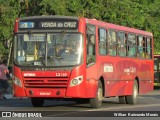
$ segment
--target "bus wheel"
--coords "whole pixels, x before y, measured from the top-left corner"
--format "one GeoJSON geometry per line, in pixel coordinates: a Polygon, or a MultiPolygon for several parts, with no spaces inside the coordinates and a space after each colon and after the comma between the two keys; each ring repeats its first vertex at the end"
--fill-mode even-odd
{"type": "Polygon", "coordinates": [[[126,96],[126,100],[127,104],[136,104],[137,103],[138,93],[138,86],[137,81],[134,81],[134,84],[133,91],[132,95],[126,96]]]}
{"type": "Polygon", "coordinates": [[[125,96],[120,96],[118,97],[119,99],[119,103],[122,104],[126,104],[126,100],[125,96]]]}
{"type": "Polygon", "coordinates": [[[99,81],[98,85],[97,94],[96,92],[96,97],[95,98],[91,98],[90,100],[90,104],[92,108],[97,108],[101,107],[103,98],[103,90],[101,81],[99,81]]]}
{"type": "Polygon", "coordinates": [[[44,103],[44,99],[40,98],[31,98],[31,102],[34,107],[42,107],[44,103]]]}

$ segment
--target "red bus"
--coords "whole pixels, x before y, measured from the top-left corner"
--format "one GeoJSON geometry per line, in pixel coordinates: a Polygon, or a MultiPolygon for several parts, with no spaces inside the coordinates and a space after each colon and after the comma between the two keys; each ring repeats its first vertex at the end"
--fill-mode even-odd
{"type": "Polygon", "coordinates": [[[93,19],[62,16],[34,16],[32,17],[18,18],[15,23],[14,34],[13,77],[13,82],[14,96],[21,97],[30,97],[33,106],[43,106],[44,100],[49,99],[69,99],[78,101],[81,100],[89,100],[92,108],[99,108],[102,104],[103,98],[118,96],[120,103],[135,104],[137,103],[137,98],[139,93],[142,94],[152,91],[154,84],[154,67],[153,44],[153,37],[152,33],[144,31],[100,21],[93,19]]]}
{"type": "Polygon", "coordinates": [[[154,54],[154,86],[156,87],[160,87],[160,54],[154,54]]]}

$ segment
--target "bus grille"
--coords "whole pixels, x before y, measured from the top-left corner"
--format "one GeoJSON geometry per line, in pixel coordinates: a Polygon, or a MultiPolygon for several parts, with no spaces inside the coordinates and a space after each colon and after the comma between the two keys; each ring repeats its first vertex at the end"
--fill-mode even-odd
{"type": "Polygon", "coordinates": [[[45,87],[50,88],[65,88],[67,87],[69,78],[67,77],[61,77],[63,78],[58,77],[46,78],[41,77],[39,78],[25,78],[24,81],[24,86],[28,88],[47,88],[45,87]]]}

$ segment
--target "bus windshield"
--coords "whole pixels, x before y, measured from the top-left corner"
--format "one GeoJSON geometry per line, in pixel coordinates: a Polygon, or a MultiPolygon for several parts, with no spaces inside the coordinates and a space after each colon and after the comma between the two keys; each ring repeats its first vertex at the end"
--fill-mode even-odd
{"type": "Polygon", "coordinates": [[[19,34],[15,36],[14,62],[19,65],[22,66],[72,66],[80,64],[80,63],[82,59],[82,35],[77,33],[54,33],[50,34],[46,33],[47,34],[40,33],[42,34],[35,33],[37,34],[19,34]]]}

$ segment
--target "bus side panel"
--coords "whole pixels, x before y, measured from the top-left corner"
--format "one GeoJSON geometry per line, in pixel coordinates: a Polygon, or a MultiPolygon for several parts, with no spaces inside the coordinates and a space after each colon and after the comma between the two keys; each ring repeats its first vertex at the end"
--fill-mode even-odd
{"type": "Polygon", "coordinates": [[[87,79],[86,82],[86,88],[85,86],[86,92],[86,97],[89,98],[94,98],[96,96],[96,92],[98,85],[98,80],[97,80],[90,78],[91,79],[87,79]]]}
{"type": "Polygon", "coordinates": [[[142,61],[144,62],[139,61],[141,62],[139,70],[138,74],[139,72],[138,76],[140,81],[139,85],[140,83],[139,88],[140,86],[139,91],[139,92],[143,94],[153,90],[154,85],[153,87],[154,81],[154,75],[153,77],[154,73],[153,66],[153,61],[144,61],[146,62],[142,61]]]}
{"type": "Polygon", "coordinates": [[[154,86],[153,87],[153,82],[151,82],[147,80],[143,80],[143,82],[141,79],[140,83],[140,87],[139,92],[140,94],[144,94],[153,90],[154,86]]]}
{"type": "Polygon", "coordinates": [[[105,97],[116,96],[117,95],[116,91],[117,93],[117,85],[116,81],[108,80],[106,81],[105,82],[105,89],[106,89],[105,93],[105,97]]]}
{"type": "MultiPolygon", "coordinates": [[[[89,69],[87,73],[89,74],[89,77],[86,78],[86,72],[85,67],[86,69],[85,65],[78,67],[72,70],[70,78],[70,81],[67,89],[66,96],[66,97],[81,98],[90,98],[95,96],[95,87],[97,83],[94,76],[95,76],[94,70],[93,72],[92,69],[93,71],[92,66],[90,71],[89,69]],[[78,76],[80,76],[83,75],[83,82],[80,84],[79,85],[70,87],[71,80],[78,76]]],[[[95,71],[95,66],[94,69],[95,71]]]]}
{"type": "Polygon", "coordinates": [[[130,59],[128,57],[127,59],[122,57],[117,57],[116,69],[115,75],[116,73],[117,75],[117,96],[131,95],[133,90],[133,85],[135,77],[136,71],[135,71],[138,66],[137,64],[130,59]]]}
{"type": "Polygon", "coordinates": [[[99,79],[97,77],[97,72],[98,68],[97,70],[97,64],[95,64],[89,67],[87,67],[86,72],[86,87],[85,88],[86,92],[86,96],[90,98],[92,98],[96,96],[96,95],[98,84],[99,79]]]}
{"type": "Polygon", "coordinates": [[[129,77],[125,71],[126,68],[127,70],[130,64],[127,65],[127,62],[125,58],[120,58],[120,60],[115,56],[116,57],[109,56],[107,57],[99,56],[99,67],[98,74],[99,72],[99,77],[103,77],[103,78],[105,82],[105,97],[115,96],[128,95],[132,94],[132,89],[131,89],[133,85],[133,75],[129,75],[129,77]]]}
{"type": "Polygon", "coordinates": [[[99,62],[98,67],[98,74],[99,78],[103,78],[104,79],[104,83],[105,97],[111,96],[115,96],[117,93],[116,94],[117,88],[117,75],[115,71],[116,71],[115,66],[116,60],[117,62],[117,57],[112,57],[98,56],[98,61],[99,59],[98,64],[99,62]]]}
{"type": "Polygon", "coordinates": [[[132,94],[133,86],[133,82],[134,84],[133,80],[120,80],[122,81],[118,81],[117,84],[117,94],[118,96],[131,95],[132,94]]]}
{"type": "MultiPolygon", "coordinates": [[[[17,67],[14,66],[13,69],[13,75],[17,77],[15,78],[19,78],[17,79],[21,80],[22,83],[22,87],[15,85],[13,81],[13,91],[14,89],[13,94],[14,92],[13,96],[18,97],[26,97],[26,94],[24,89],[24,85],[22,79],[23,79],[21,74],[21,70],[17,67]]],[[[13,76],[13,80],[14,82],[14,78],[13,76]]]]}

